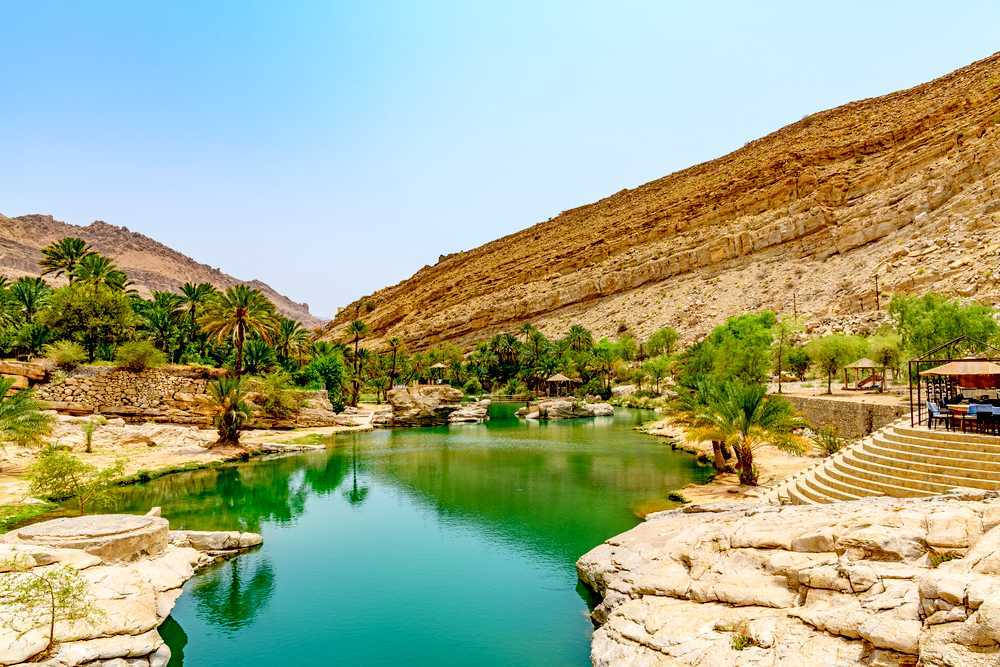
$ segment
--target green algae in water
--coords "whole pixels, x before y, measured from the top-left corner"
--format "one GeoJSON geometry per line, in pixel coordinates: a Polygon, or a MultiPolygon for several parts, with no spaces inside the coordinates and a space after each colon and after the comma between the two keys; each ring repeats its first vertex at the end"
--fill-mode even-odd
{"type": "Polygon", "coordinates": [[[487,424],[391,430],[336,436],[327,451],[169,476],[123,490],[120,510],[140,512],[158,504],[174,528],[262,531],[265,542],[260,549],[211,568],[191,580],[161,632],[175,654],[171,665],[206,666],[242,664],[449,665],[587,665],[592,627],[586,615],[592,596],[577,580],[574,564],[580,555],[607,538],[637,524],[636,508],[665,502],[669,492],[710,475],[688,455],[672,451],[661,441],[633,431],[650,413],[620,409],[616,417],[543,423],[518,421],[513,415],[517,405],[497,404],[487,424]]]}

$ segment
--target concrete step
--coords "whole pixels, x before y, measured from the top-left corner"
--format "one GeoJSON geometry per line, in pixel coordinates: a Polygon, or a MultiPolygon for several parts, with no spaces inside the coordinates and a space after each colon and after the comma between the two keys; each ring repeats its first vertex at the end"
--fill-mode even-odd
{"type": "Polygon", "coordinates": [[[982,451],[974,448],[981,445],[970,444],[970,448],[951,447],[947,446],[943,447],[933,441],[928,440],[918,444],[889,435],[878,434],[871,440],[875,445],[900,452],[904,452],[908,455],[958,458],[992,464],[1000,464],[1000,452],[982,451]]]}
{"type": "Polygon", "coordinates": [[[942,428],[931,430],[923,428],[917,428],[898,425],[885,429],[885,432],[905,437],[912,437],[933,440],[946,443],[972,443],[1000,448],[1000,437],[984,434],[956,431],[950,431],[942,428]]]}
{"type": "Polygon", "coordinates": [[[877,439],[871,443],[867,443],[853,451],[858,453],[867,452],[908,465],[912,465],[928,472],[941,472],[949,470],[960,470],[963,476],[979,477],[1000,481],[1000,461],[981,460],[973,457],[971,452],[943,451],[902,443],[894,443],[877,439]],[[919,468],[921,465],[935,466],[932,468],[919,468]]]}
{"type": "Polygon", "coordinates": [[[851,499],[851,495],[842,492],[824,483],[818,479],[816,473],[813,472],[803,478],[798,488],[805,495],[815,504],[824,504],[841,500],[851,499]]]}
{"type": "Polygon", "coordinates": [[[787,492],[790,500],[795,504],[801,505],[816,504],[819,502],[811,499],[799,490],[799,482],[793,482],[787,488],[787,492]]]}
{"type": "Polygon", "coordinates": [[[886,473],[875,472],[855,466],[845,458],[836,461],[823,471],[833,479],[866,490],[867,495],[886,495],[896,497],[909,497],[930,495],[947,491],[951,486],[915,481],[905,477],[899,477],[886,473]]]}
{"type": "Polygon", "coordinates": [[[876,490],[868,487],[863,480],[855,480],[849,475],[837,474],[834,469],[835,463],[831,462],[828,466],[815,471],[814,477],[815,483],[820,485],[838,500],[850,500],[877,495],[886,495],[876,490]]]}
{"type": "MultiPolygon", "coordinates": [[[[991,490],[1000,489],[1000,482],[966,475],[963,469],[952,470],[939,468],[936,472],[922,470],[920,465],[894,459],[879,461],[873,460],[874,456],[870,454],[867,458],[860,452],[850,452],[845,457],[845,462],[855,467],[875,475],[906,480],[906,483],[900,485],[936,492],[942,492],[957,486],[961,486],[991,490]]],[[[890,483],[897,483],[889,479],[890,483]]]]}

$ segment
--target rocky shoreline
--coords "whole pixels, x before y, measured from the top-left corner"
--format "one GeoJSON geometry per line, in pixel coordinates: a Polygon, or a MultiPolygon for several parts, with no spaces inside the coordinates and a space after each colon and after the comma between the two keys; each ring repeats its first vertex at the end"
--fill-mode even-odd
{"type": "Polygon", "coordinates": [[[751,502],[696,505],[651,515],[643,523],[586,553],[577,563],[579,578],[603,598],[591,616],[597,626],[592,641],[592,662],[598,667],[614,665],[921,665],[975,667],[1000,664],[1000,493],[976,490],[961,490],[928,499],[877,498],[819,506],[777,506],[751,502]]]}
{"type": "Polygon", "coordinates": [[[84,583],[84,596],[97,611],[84,619],[55,621],[53,650],[37,661],[49,642],[48,610],[31,609],[0,602],[0,665],[67,667],[82,665],[97,667],[163,667],[169,663],[170,651],[157,631],[182,593],[182,585],[200,569],[263,543],[260,534],[239,532],[173,531],[155,508],[147,515],[96,515],[56,519],[9,532],[0,538],[0,577],[31,577],[65,566],[84,583]]]}
{"type": "Polygon", "coordinates": [[[530,420],[542,420],[565,419],[584,417],[610,416],[614,414],[614,408],[610,404],[602,402],[591,403],[573,399],[546,399],[517,410],[517,416],[530,420]]]}

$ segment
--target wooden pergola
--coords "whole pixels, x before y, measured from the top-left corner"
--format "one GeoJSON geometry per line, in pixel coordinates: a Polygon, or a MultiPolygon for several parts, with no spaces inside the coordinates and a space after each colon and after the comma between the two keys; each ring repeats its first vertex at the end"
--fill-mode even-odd
{"type": "Polygon", "coordinates": [[[872,360],[867,358],[863,358],[844,366],[844,389],[863,389],[878,382],[880,391],[884,390],[885,376],[885,367],[878,364],[872,360]],[[849,380],[849,372],[853,372],[855,379],[855,385],[851,386],[849,380]]]}
{"type": "Polygon", "coordinates": [[[983,357],[957,356],[970,349],[987,350],[1000,355],[1000,349],[967,336],[962,336],[939,346],[908,362],[909,397],[911,426],[923,423],[927,417],[925,407],[927,402],[933,401],[944,407],[961,399],[961,388],[986,390],[1000,388],[1000,357],[983,357]]]}

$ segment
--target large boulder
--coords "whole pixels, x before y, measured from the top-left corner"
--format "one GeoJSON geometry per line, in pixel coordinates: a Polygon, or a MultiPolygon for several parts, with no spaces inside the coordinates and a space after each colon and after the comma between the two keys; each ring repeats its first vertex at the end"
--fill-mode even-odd
{"type": "Polygon", "coordinates": [[[545,399],[535,405],[518,410],[517,414],[527,419],[547,420],[586,417],[609,416],[614,414],[614,409],[609,403],[587,403],[576,399],[545,399]]]}
{"type": "Polygon", "coordinates": [[[388,393],[388,398],[393,410],[393,424],[397,426],[411,426],[444,424],[448,422],[451,414],[460,409],[463,392],[448,385],[417,385],[392,389],[388,393]]]}
{"type": "Polygon", "coordinates": [[[463,405],[457,410],[450,414],[449,419],[449,423],[477,423],[486,421],[488,418],[488,410],[491,403],[490,399],[483,399],[479,401],[463,405]]]}

